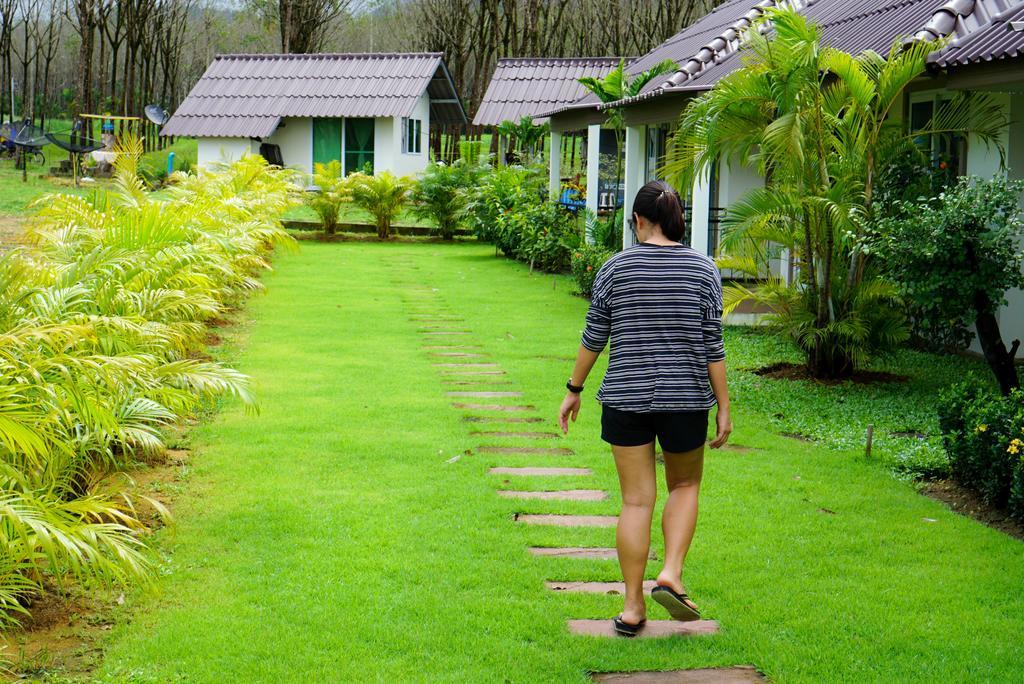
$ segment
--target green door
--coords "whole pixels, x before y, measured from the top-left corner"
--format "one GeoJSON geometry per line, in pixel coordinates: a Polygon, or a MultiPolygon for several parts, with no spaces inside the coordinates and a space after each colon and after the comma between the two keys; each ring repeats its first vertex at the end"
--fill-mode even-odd
{"type": "Polygon", "coordinates": [[[342,161],[343,127],[343,118],[314,118],[313,123],[313,162],[325,164],[335,160],[342,161]]]}
{"type": "Polygon", "coordinates": [[[346,175],[353,172],[366,170],[369,174],[373,174],[374,152],[374,140],[375,120],[371,118],[347,118],[345,122],[345,159],[344,168],[346,175]]]}

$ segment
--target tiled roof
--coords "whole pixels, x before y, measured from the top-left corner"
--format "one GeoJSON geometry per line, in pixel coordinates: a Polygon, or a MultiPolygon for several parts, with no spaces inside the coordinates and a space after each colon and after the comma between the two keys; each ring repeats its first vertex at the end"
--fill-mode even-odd
{"type": "Polygon", "coordinates": [[[1024,30],[1011,30],[1010,22],[1024,21],[1024,2],[1017,2],[1002,12],[994,16],[987,26],[971,34],[942,51],[933,58],[934,63],[942,67],[960,66],[974,63],[1015,58],[1024,55],[1024,30]]]}
{"type": "Polygon", "coordinates": [[[586,77],[602,77],[619,64],[620,57],[599,57],[595,58],[511,58],[499,59],[485,94],[473,120],[475,125],[496,125],[506,120],[518,121],[524,116],[533,116],[575,102],[588,91],[577,80],[586,77]]]}
{"type": "MultiPolygon", "coordinates": [[[[1016,55],[1024,46],[1024,34],[1007,32],[1005,27],[1012,10],[1020,8],[1024,3],[1018,0],[727,0],[723,4],[630,65],[627,72],[637,74],[666,59],[673,60],[681,67],[668,77],[653,79],[638,96],[623,102],[628,104],[666,93],[707,90],[723,77],[741,66],[738,36],[765,8],[776,5],[793,7],[820,25],[825,45],[852,52],[870,49],[885,54],[895,39],[902,36],[926,39],[951,35],[954,44],[932,58],[940,67],[954,59],[984,59],[983,54],[1016,55]],[[1005,20],[995,22],[994,17],[1007,15],[1005,20]],[[1002,25],[1003,34],[995,24],[1002,25]]],[[[595,98],[586,97],[562,109],[590,106],[605,108],[595,98]]]]}
{"type": "Polygon", "coordinates": [[[281,117],[365,117],[408,116],[425,91],[431,96],[431,118],[443,122],[463,122],[465,115],[440,53],[369,53],[365,54],[255,55],[218,55],[162,130],[162,134],[207,137],[265,137],[274,131],[281,117]]]}

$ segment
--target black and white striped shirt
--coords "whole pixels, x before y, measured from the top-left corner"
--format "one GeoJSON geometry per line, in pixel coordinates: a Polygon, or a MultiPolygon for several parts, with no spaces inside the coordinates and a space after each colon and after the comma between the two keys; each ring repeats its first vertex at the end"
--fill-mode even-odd
{"type": "Polygon", "coordinates": [[[712,259],[684,245],[665,246],[639,243],[615,255],[601,267],[596,277],[582,341],[587,349],[599,352],[611,341],[609,365],[597,397],[601,403],[620,410],[636,412],[695,411],[708,409],[716,403],[709,381],[707,363],[725,359],[722,332],[722,294],[720,274],[712,259]]]}

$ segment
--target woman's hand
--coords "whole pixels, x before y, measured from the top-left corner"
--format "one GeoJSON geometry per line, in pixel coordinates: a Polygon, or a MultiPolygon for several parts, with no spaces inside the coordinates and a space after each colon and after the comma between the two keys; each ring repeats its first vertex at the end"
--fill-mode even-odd
{"type": "Polygon", "coordinates": [[[733,427],[728,409],[719,408],[717,412],[716,421],[717,428],[716,431],[716,437],[710,442],[710,446],[713,450],[719,448],[726,443],[733,429],[733,427]]]}
{"type": "Polygon", "coordinates": [[[559,410],[559,424],[564,434],[567,434],[569,425],[568,423],[570,414],[573,422],[576,422],[581,405],[581,398],[580,394],[569,392],[564,399],[559,410]]]}

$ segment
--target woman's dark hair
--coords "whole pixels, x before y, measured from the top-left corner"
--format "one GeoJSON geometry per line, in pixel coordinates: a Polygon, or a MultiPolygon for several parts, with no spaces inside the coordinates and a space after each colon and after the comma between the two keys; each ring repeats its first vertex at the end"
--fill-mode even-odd
{"type": "Polygon", "coordinates": [[[678,242],[683,240],[685,226],[681,199],[679,194],[671,185],[661,180],[655,180],[647,183],[637,192],[632,209],[633,213],[643,217],[652,223],[659,225],[666,238],[678,242]]]}

